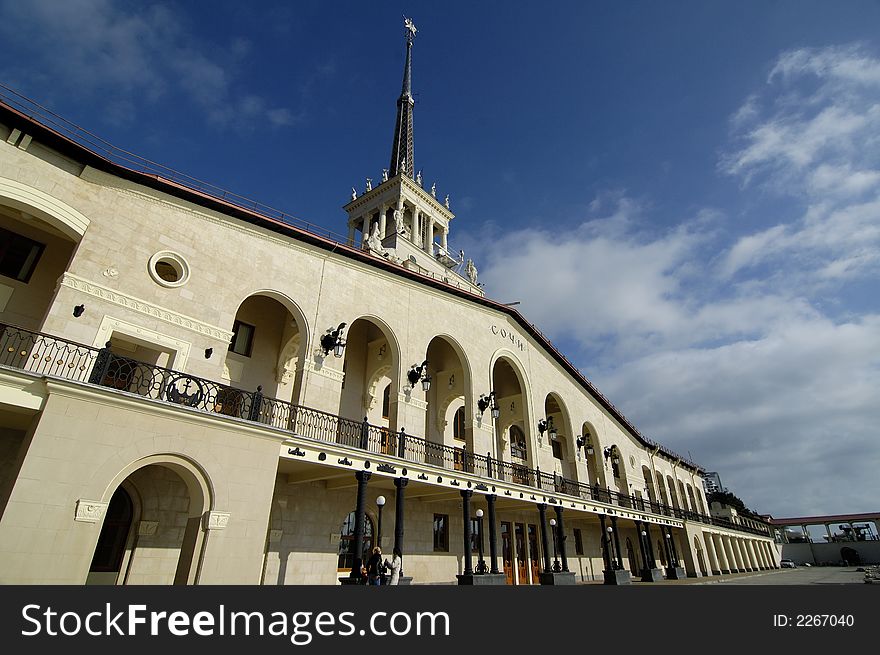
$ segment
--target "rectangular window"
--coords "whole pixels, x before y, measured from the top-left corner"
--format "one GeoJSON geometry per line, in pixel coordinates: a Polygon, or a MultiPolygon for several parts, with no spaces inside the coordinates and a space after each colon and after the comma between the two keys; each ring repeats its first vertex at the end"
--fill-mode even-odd
{"type": "Polygon", "coordinates": [[[250,358],[252,347],[255,327],[237,320],[233,324],[233,336],[229,348],[230,351],[250,358]]]}
{"type": "Polygon", "coordinates": [[[0,274],[25,283],[28,282],[45,247],[45,245],[5,229],[0,228],[0,274]]]}
{"type": "Polygon", "coordinates": [[[448,526],[449,520],[448,515],[438,514],[434,514],[433,525],[433,539],[434,551],[441,552],[448,552],[448,532],[449,528],[448,526]]]}
{"type": "Polygon", "coordinates": [[[559,460],[563,459],[562,451],[562,447],[560,442],[556,440],[551,440],[551,445],[552,449],[553,457],[559,460]]]}
{"type": "Polygon", "coordinates": [[[584,555],[582,536],[581,530],[576,527],[573,531],[574,535],[575,549],[575,554],[580,556],[584,555]]]}

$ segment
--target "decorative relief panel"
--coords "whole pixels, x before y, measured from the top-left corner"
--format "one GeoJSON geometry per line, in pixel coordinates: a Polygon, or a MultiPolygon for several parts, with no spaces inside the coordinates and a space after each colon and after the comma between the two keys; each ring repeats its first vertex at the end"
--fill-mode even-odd
{"type": "Polygon", "coordinates": [[[80,522],[95,523],[100,522],[103,518],[109,504],[105,502],[80,499],[76,501],[75,516],[75,520],[80,522]]]}
{"type": "Polygon", "coordinates": [[[140,521],[138,525],[138,536],[152,536],[156,535],[158,527],[158,521],[140,521]]]}
{"type": "Polygon", "coordinates": [[[226,512],[212,511],[207,511],[204,516],[205,530],[215,530],[224,529],[227,527],[230,517],[230,513],[226,512]]]}

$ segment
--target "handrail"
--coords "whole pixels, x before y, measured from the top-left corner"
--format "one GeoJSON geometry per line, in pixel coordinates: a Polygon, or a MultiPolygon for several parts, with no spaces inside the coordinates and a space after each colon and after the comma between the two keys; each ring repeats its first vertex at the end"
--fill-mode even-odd
{"type": "Polygon", "coordinates": [[[516,462],[510,462],[471,452],[464,446],[456,447],[430,441],[407,433],[340,416],[263,395],[261,385],[254,392],[118,355],[107,346],[101,349],[10,325],[0,324],[0,365],[47,376],[87,383],[207,413],[219,414],[266,425],[303,437],[453,470],[588,501],[767,536],[769,532],[650,500],[570,479],[516,462]]]}

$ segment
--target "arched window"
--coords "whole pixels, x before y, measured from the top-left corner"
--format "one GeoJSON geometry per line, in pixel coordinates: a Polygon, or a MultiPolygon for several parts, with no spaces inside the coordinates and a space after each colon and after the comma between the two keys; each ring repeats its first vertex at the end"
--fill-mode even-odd
{"type": "Polygon", "coordinates": [[[522,429],[516,425],[511,425],[509,429],[511,457],[519,460],[526,461],[527,455],[526,437],[522,429]]]}
{"type": "MultiPolygon", "coordinates": [[[[342,525],[338,550],[338,557],[337,568],[341,571],[350,571],[354,561],[354,540],[356,513],[353,511],[347,516],[342,525]]],[[[362,559],[365,562],[367,558],[364,554],[372,552],[373,538],[373,524],[371,518],[365,514],[363,550],[362,559]]]]}
{"type": "Polygon", "coordinates": [[[113,495],[109,504],[90,568],[90,572],[119,572],[131,524],[133,512],[132,502],[127,492],[120,486],[113,495]]]}
{"type": "Polygon", "coordinates": [[[457,440],[465,440],[465,413],[464,406],[461,406],[455,413],[453,421],[453,437],[457,440]]]}
{"type": "Polygon", "coordinates": [[[388,420],[390,413],[390,394],[391,384],[389,383],[385,388],[383,392],[382,409],[382,418],[388,420]]]}

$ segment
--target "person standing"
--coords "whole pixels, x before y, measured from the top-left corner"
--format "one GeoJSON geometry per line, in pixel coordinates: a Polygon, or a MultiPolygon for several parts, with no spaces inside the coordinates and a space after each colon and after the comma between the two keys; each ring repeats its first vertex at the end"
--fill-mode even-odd
{"type": "Polygon", "coordinates": [[[385,565],[390,571],[389,585],[399,585],[399,576],[402,565],[402,555],[399,548],[395,547],[393,550],[393,555],[391,561],[385,561],[385,565]]]}
{"type": "Polygon", "coordinates": [[[381,583],[381,571],[382,565],[381,548],[377,546],[373,549],[372,554],[367,563],[367,569],[368,585],[372,585],[379,586],[381,583]]]}

